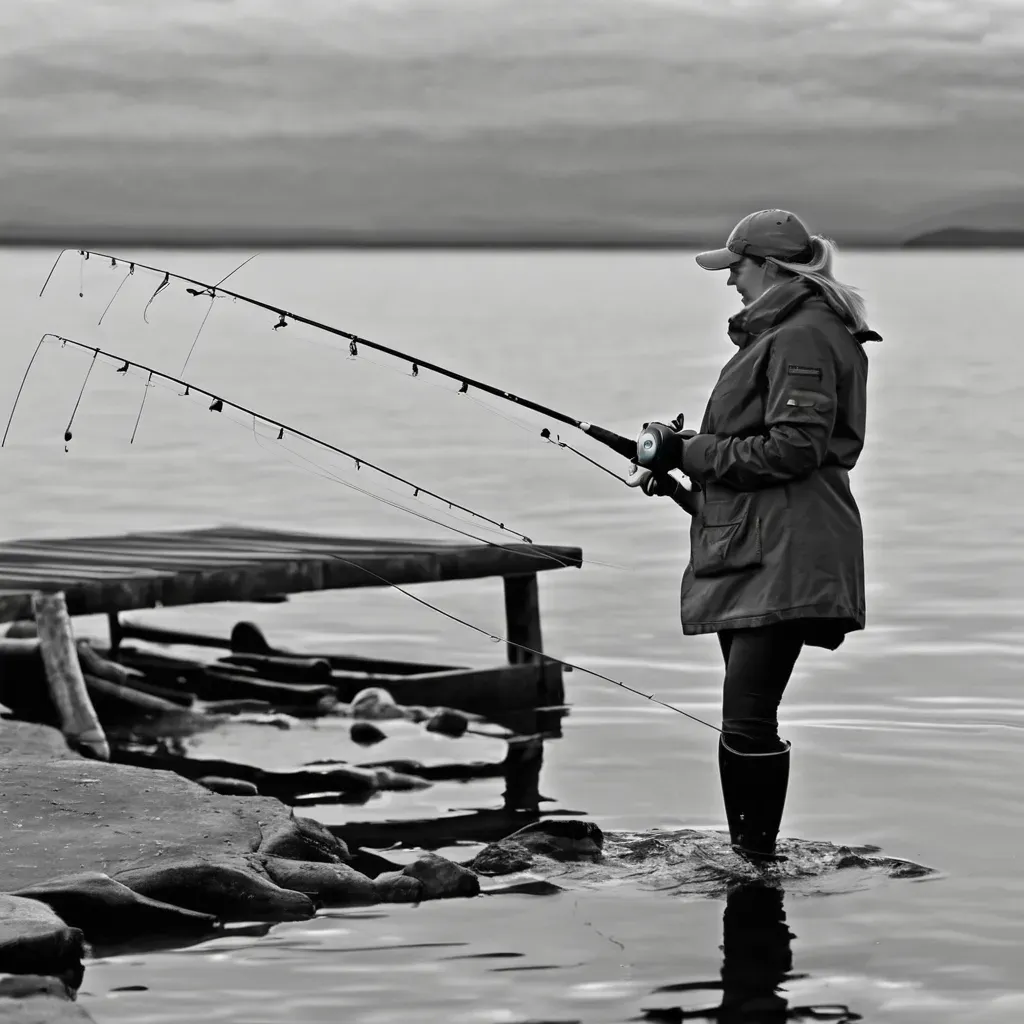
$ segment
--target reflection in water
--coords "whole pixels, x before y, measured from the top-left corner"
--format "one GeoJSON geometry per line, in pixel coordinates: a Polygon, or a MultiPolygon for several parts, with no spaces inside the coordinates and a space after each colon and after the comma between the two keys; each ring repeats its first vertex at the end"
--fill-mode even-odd
{"type": "Polygon", "coordinates": [[[665,1024],[687,1020],[717,1021],[721,1024],[780,1024],[791,1021],[830,1021],[843,1024],[861,1020],[861,1016],[843,1005],[792,1006],[779,991],[784,982],[806,977],[792,972],[791,940],[795,937],[786,923],[783,890],[755,882],[745,882],[729,890],[723,918],[723,961],[720,981],[684,983],[659,987],[656,992],[694,992],[712,990],[721,992],[720,1005],[707,1009],[685,1010],[681,1006],[644,1010],[640,1019],[665,1024]]]}

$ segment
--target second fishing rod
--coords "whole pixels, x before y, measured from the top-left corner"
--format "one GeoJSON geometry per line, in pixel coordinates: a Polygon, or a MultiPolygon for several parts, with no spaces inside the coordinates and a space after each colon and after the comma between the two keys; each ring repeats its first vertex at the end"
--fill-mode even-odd
{"type": "MultiPolygon", "coordinates": [[[[274,329],[285,328],[290,321],[348,340],[350,355],[356,356],[360,345],[408,363],[414,376],[422,369],[461,383],[459,393],[468,393],[470,388],[514,404],[580,430],[631,462],[635,469],[646,469],[653,475],[656,492],[670,496],[691,515],[695,509],[695,499],[690,489],[669,475],[669,470],[679,467],[683,419],[681,414],[670,424],[654,422],[644,424],[639,437],[631,439],[608,429],[470,377],[441,365],[238,292],[161,268],[89,249],[70,250],[64,249],[57,257],[39,293],[42,296],[62,256],[68,251],[77,251],[85,260],[91,256],[110,261],[110,266],[127,265],[132,275],[137,268],[163,276],[153,299],[174,279],[192,287],[185,288],[191,296],[226,297],[272,313],[279,318],[274,329]]],[[[553,443],[582,455],[556,435],[553,443]]],[[[550,430],[546,428],[540,434],[547,440],[552,440],[550,430]]],[[[627,483],[636,487],[636,472],[627,483]]]]}

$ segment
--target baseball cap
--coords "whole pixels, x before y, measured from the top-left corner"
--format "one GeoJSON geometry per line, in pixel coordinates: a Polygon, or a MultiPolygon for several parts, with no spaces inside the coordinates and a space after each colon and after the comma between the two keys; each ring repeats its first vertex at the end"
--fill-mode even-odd
{"type": "Polygon", "coordinates": [[[725,248],[700,253],[695,257],[698,265],[707,270],[722,270],[730,268],[744,256],[763,258],[771,257],[788,262],[806,262],[811,254],[811,236],[803,222],[794,214],[786,210],[770,209],[752,213],[743,218],[734,228],[728,238],[725,248]]]}

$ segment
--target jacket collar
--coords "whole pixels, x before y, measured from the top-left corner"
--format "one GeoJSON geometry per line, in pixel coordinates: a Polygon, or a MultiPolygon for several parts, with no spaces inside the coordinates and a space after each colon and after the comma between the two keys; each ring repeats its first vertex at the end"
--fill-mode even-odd
{"type": "Polygon", "coordinates": [[[780,323],[809,299],[817,294],[816,290],[805,281],[797,278],[773,286],[727,321],[729,336],[740,349],[744,348],[758,336],[780,323]]]}
{"type": "MultiPolygon", "coordinates": [[[[731,339],[740,349],[744,348],[766,331],[779,325],[807,301],[825,303],[824,298],[815,287],[802,279],[796,278],[773,286],[738,313],[728,320],[728,332],[731,339]]],[[[861,343],[868,340],[881,341],[881,336],[869,329],[857,331],[847,325],[855,339],[861,343]]]]}

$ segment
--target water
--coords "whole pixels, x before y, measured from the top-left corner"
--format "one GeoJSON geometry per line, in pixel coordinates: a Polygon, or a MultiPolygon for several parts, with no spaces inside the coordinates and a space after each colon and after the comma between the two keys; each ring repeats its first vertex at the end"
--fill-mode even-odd
{"type": "MultiPolygon", "coordinates": [[[[1024,268],[1020,254],[851,254],[842,273],[865,289],[884,343],[871,346],[869,442],[853,480],[867,531],[868,627],[834,653],[811,649],[802,657],[782,709],[783,734],[794,742],[794,773],[784,830],[790,836],[879,845],[886,854],[929,864],[941,873],[927,882],[884,880],[826,896],[786,896],[793,972],[782,991],[792,1006],[844,1004],[870,1022],[1017,1021],[1024,1010],[1020,782],[1022,776],[1024,560],[1022,358],[1007,283],[1024,268]]],[[[581,892],[363,909],[175,951],[117,957],[89,964],[80,1000],[100,1024],[167,1022],[198,1016],[217,1021],[501,1022],[642,1020],[643,1010],[717,1006],[724,900],[673,897],[620,885],[581,892]]],[[[686,557],[685,517],[670,503],[643,498],[537,436],[545,421],[489,400],[498,417],[456,387],[367,351],[349,361],[346,345],[229,302],[218,302],[190,359],[185,378],[366,457],[544,542],[580,544],[591,565],[541,576],[545,648],[715,720],[721,667],[713,637],[682,638],[677,619],[678,580],[686,557]]],[[[736,307],[720,279],[696,273],[688,254],[265,253],[231,280],[237,288],[627,433],[653,415],[698,417],[729,346],[722,321],[736,307]]],[[[275,431],[207,412],[207,401],[151,387],[133,446],[129,442],[145,380],[96,364],[64,453],[63,437],[90,355],[49,344],[40,352],[0,459],[4,472],[2,532],[7,538],[234,523],[347,533],[432,536],[446,532],[314,473],[301,454],[345,480],[406,501],[410,492],[297,441],[291,463],[275,447],[275,431]]],[[[562,739],[548,745],[541,791],[610,830],[722,826],[712,733],[609,684],[577,672],[566,677],[572,708],[562,739]]],[[[3,253],[7,330],[0,375],[0,409],[5,417],[39,334],[53,330],[176,374],[209,303],[171,287],[140,314],[158,280],[137,273],[96,326],[124,271],[90,259],[79,299],[79,258],[65,256],[43,300],[35,296],[53,252],[3,253]]],[[[304,595],[283,606],[218,606],[137,614],[139,620],[224,632],[239,618],[256,618],[275,643],[486,665],[504,655],[484,638],[393,592],[304,595]]],[[[504,628],[500,583],[486,580],[421,587],[416,593],[492,631],[504,628]]],[[[500,782],[445,784],[409,798],[441,809],[498,805],[500,782]]],[[[215,281],[243,259],[243,253],[124,254],[215,281]]],[[[375,807],[310,809],[327,822],[404,812],[402,794],[375,807]]],[[[566,428],[562,436],[619,470],[616,460],[566,428]]]]}

